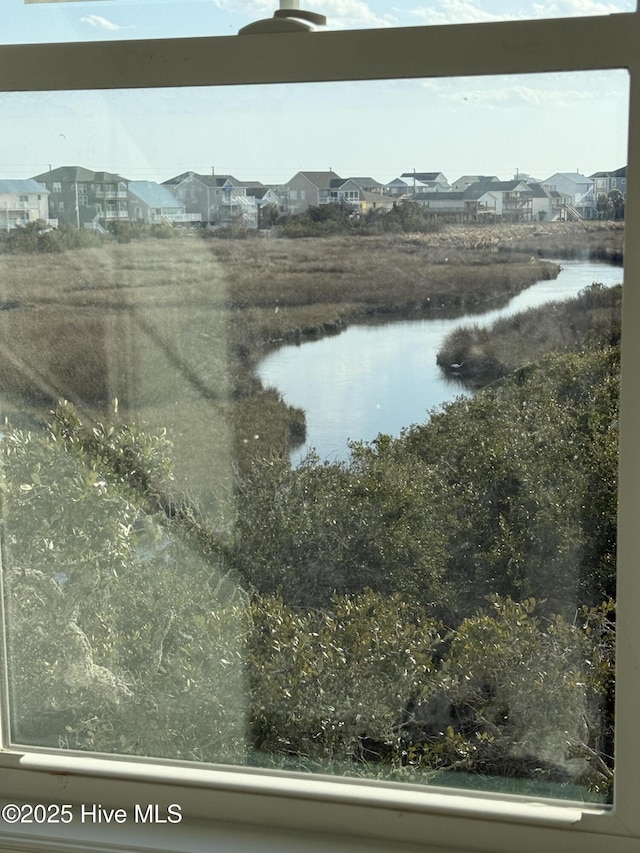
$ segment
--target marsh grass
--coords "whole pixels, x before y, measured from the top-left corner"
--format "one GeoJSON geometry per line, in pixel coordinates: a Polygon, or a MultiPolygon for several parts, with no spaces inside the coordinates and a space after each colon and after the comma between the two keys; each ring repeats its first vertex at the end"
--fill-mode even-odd
{"type": "Polygon", "coordinates": [[[618,340],[620,332],[622,289],[620,285],[609,289],[595,283],[571,300],[550,303],[500,320],[489,327],[469,325],[456,329],[446,338],[438,355],[438,363],[445,372],[452,373],[472,387],[477,388],[489,384],[523,366],[537,361],[550,351],[561,352],[572,348],[589,338],[618,340]],[[462,366],[453,369],[453,364],[462,366]]]}
{"type": "Polygon", "coordinates": [[[0,295],[0,389],[5,413],[20,418],[24,412],[41,421],[61,397],[79,405],[85,420],[112,418],[114,400],[118,400],[119,417],[138,420],[152,429],[166,429],[173,444],[178,487],[208,502],[225,504],[218,493],[230,494],[234,466],[247,466],[256,455],[284,454],[304,438],[304,413],[286,406],[275,389],[263,389],[253,370],[264,353],[283,344],[336,333],[355,321],[453,315],[500,305],[536,280],[556,275],[556,266],[523,255],[456,247],[450,240],[466,241],[447,232],[433,235],[234,240],[165,239],[83,248],[53,255],[11,254],[1,256],[2,284],[0,295]]]}

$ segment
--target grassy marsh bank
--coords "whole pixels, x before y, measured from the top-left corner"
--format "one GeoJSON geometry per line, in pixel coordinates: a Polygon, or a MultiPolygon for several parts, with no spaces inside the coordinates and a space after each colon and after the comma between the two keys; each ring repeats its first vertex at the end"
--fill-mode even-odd
{"type": "Polygon", "coordinates": [[[595,283],[573,299],[551,303],[500,320],[489,327],[470,325],[458,328],[445,340],[437,358],[438,363],[444,372],[461,380],[470,388],[480,388],[510,373],[526,364],[536,362],[549,352],[560,352],[575,348],[591,335],[614,342],[619,340],[621,315],[622,286],[607,288],[595,283]]]}
{"type": "Polygon", "coordinates": [[[120,416],[166,428],[177,446],[177,475],[185,489],[200,495],[223,463],[219,461],[204,469],[196,460],[203,447],[217,448],[216,459],[237,458],[241,466],[255,453],[284,452],[304,436],[303,413],[286,408],[275,391],[261,388],[252,368],[267,350],[284,342],[335,333],[357,319],[429,315],[432,311],[459,312],[502,302],[540,277],[555,275],[554,265],[470,249],[436,251],[411,237],[225,241],[186,237],[73,250],[58,255],[14,254],[3,256],[3,286],[0,331],[4,358],[0,361],[0,380],[7,413],[26,405],[38,417],[60,397],[74,401],[88,416],[103,417],[117,397],[120,416]]]}
{"type": "Polygon", "coordinates": [[[578,228],[553,223],[542,226],[450,226],[432,234],[286,239],[256,237],[248,240],[199,239],[195,235],[74,249],[59,254],[13,253],[2,256],[3,284],[0,300],[0,385],[5,413],[11,416],[25,408],[39,420],[60,397],[74,401],[88,418],[105,418],[117,397],[120,417],[167,430],[175,448],[178,488],[217,505],[225,505],[230,488],[211,485],[232,482],[231,458],[243,469],[257,455],[284,454],[304,438],[304,413],[286,406],[276,391],[262,388],[253,371],[264,353],[285,343],[337,333],[355,321],[455,315],[499,306],[538,279],[556,275],[556,266],[531,257],[529,243],[563,239],[588,251],[622,239],[622,230],[607,223],[578,228]],[[520,246],[527,251],[501,252],[502,245],[520,246]]]}

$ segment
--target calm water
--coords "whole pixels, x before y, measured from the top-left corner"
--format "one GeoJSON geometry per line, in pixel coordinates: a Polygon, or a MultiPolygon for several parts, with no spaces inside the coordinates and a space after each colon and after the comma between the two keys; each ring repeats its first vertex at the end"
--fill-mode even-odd
{"type": "Polygon", "coordinates": [[[436,356],[445,337],[456,327],[469,324],[488,325],[498,319],[545,303],[569,298],[596,281],[611,286],[622,282],[622,268],[577,261],[558,261],[562,269],[557,279],[536,284],[512,299],[504,308],[450,319],[434,319],[396,322],[382,325],[355,325],[338,335],[296,346],[286,346],[269,355],[259,366],[258,373],[264,385],[276,387],[288,403],[306,410],[307,442],[292,454],[292,463],[296,463],[313,447],[323,459],[345,459],[348,455],[347,444],[349,440],[373,440],[380,432],[397,436],[403,427],[426,420],[429,410],[465,393],[457,382],[444,379],[436,363],[436,356]]]}

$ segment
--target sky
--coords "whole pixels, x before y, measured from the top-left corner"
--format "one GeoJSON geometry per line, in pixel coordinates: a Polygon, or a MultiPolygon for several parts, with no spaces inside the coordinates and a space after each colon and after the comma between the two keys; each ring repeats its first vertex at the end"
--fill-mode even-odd
{"type": "MultiPolygon", "coordinates": [[[[626,163],[628,79],[625,71],[610,71],[465,79],[335,83],[206,89],[58,93],[0,93],[0,178],[27,178],[63,164],[116,172],[132,180],[165,180],[184,171],[231,174],[240,179],[282,184],[298,171],[332,169],[343,177],[368,175],[385,182],[409,171],[440,171],[451,181],[464,174],[494,174],[504,180],[523,172],[543,180],[559,171],[583,172],[616,169],[626,163]]],[[[2,42],[11,43],[230,35],[252,21],[273,15],[278,0],[20,0],[3,0],[2,42]]],[[[329,29],[426,25],[616,13],[635,10],[636,0],[403,0],[397,3],[374,0],[304,0],[302,7],[327,15],[329,29]]]]}

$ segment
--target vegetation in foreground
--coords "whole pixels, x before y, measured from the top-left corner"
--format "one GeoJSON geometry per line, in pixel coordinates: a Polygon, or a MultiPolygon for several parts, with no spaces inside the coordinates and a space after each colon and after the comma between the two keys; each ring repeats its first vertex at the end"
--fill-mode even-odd
{"type": "Polygon", "coordinates": [[[202,538],[199,527],[160,509],[138,471],[150,482],[171,483],[170,449],[164,437],[140,434],[130,427],[86,427],[71,406],[59,407],[46,434],[7,427],[0,448],[3,459],[5,569],[15,741],[181,759],[244,763],[438,783],[470,773],[482,775],[489,789],[496,777],[520,780],[521,792],[533,791],[526,780],[549,783],[554,796],[606,798],[611,786],[618,347],[593,341],[572,353],[554,355],[493,391],[451,404],[396,440],[382,436],[371,446],[354,446],[349,464],[323,464],[312,459],[295,471],[272,457],[241,481],[234,536],[202,538]]]}
{"type": "MultiPolygon", "coordinates": [[[[577,797],[609,797],[612,778],[618,347],[614,336],[587,339],[566,353],[550,355],[473,399],[452,403],[397,439],[381,436],[372,446],[354,445],[349,463],[327,464],[311,458],[294,471],[255,431],[255,418],[242,438],[236,407],[256,387],[248,366],[282,317],[310,307],[313,284],[327,280],[326,273],[288,271],[283,261],[308,250],[300,239],[292,256],[255,255],[256,267],[246,266],[236,244],[220,243],[225,263],[206,247],[182,254],[141,255],[136,245],[62,255],[60,265],[34,278],[33,257],[11,256],[11,290],[2,313],[4,342],[20,342],[21,364],[6,359],[2,369],[26,395],[39,388],[41,405],[85,374],[65,353],[83,358],[102,395],[58,408],[46,430],[6,425],[2,443],[4,569],[15,742],[192,760],[251,764],[438,783],[479,775],[490,788],[511,780],[516,790],[577,797]],[[187,499],[196,462],[187,456],[193,442],[217,510],[200,517],[187,499]],[[256,263],[262,257],[282,271],[273,278],[283,289],[264,294],[256,263]],[[232,470],[234,443],[247,439],[253,464],[232,470]],[[36,329],[52,368],[37,359],[36,329]],[[142,432],[129,424],[138,413],[152,426],[142,432]],[[65,315],[68,340],[55,345],[65,315]],[[230,362],[248,367],[229,380],[230,362]],[[235,434],[224,417],[236,411],[235,434]],[[209,439],[212,459],[201,459],[209,439]],[[168,397],[157,396],[161,378],[168,397]],[[238,329],[259,330],[242,338],[238,329]]],[[[424,265],[426,254],[410,240],[399,249],[424,265]]],[[[313,308],[325,317],[330,300],[313,308]]],[[[433,261],[448,270],[447,253],[433,261]]],[[[484,264],[501,271],[502,260],[484,264]]]]}

